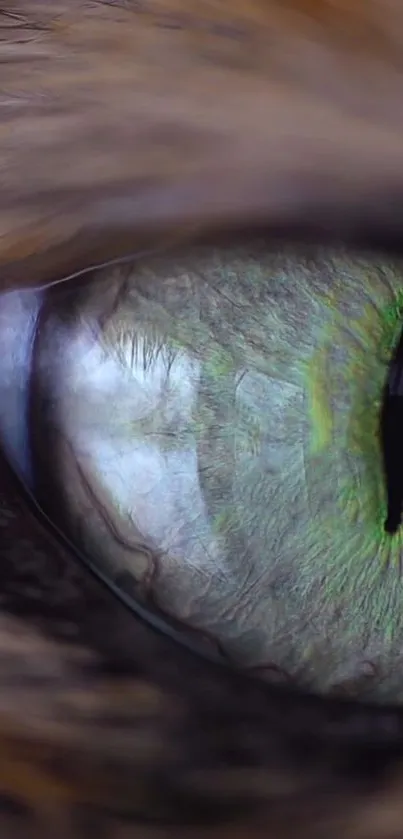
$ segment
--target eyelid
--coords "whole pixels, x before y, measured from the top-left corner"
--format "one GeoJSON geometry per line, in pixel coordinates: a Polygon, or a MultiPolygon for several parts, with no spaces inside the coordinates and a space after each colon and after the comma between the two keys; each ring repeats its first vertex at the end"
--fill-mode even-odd
{"type": "Polygon", "coordinates": [[[134,252],[121,257],[117,257],[100,263],[96,263],[87,267],[53,281],[48,282],[44,285],[37,286],[24,290],[20,293],[29,292],[39,293],[49,289],[66,283],[108,268],[116,267],[125,265],[129,265],[141,259],[154,256],[156,252],[154,249],[144,250],[145,251],[134,252]]]}

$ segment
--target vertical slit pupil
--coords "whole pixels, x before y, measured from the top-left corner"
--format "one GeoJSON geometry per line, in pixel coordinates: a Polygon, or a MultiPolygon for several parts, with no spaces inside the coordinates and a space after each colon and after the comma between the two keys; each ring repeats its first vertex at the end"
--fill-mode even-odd
{"type": "Polygon", "coordinates": [[[403,499],[403,329],[390,365],[385,387],[381,415],[381,438],[387,496],[387,516],[384,527],[385,531],[393,536],[401,526],[403,499]]]}

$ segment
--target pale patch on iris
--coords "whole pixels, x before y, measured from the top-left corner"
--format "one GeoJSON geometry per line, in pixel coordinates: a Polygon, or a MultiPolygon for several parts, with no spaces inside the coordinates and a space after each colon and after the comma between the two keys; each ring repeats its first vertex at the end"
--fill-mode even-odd
{"type": "Polygon", "coordinates": [[[305,379],[305,386],[307,395],[308,411],[311,432],[310,451],[311,456],[317,455],[331,445],[333,433],[333,420],[328,391],[329,366],[328,349],[326,345],[316,350],[306,364],[305,379]]]}

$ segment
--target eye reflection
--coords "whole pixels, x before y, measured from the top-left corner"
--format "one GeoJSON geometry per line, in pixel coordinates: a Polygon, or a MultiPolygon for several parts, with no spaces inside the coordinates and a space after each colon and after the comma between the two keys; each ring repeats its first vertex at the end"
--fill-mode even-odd
{"type": "MultiPolygon", "coordinates": [[[[382,393],[400,327],[400,307],[403,300],[402,265],[378,264],[357,256],[323,251],[308,254],[294,248],[275,255],[257,245],[254,250],[211,251],[141,260],[130,266],[95,272],[91,282],[59,286],[31,300],[21,369],[29,367],[24,469],[39,502],[61,529],[126,593],[165,616],[220,655],[267,678],[289,678],[317,691],[346,690],[382,699],[401,700],[403,622],[401,566],[402,533],[385,534],[386,498],[379,430],[382,393]]],[[[7,451],[22,452],[21,431],[7,451]]],[[[14,300],[14,335],[20,298],[14,300]]]]}

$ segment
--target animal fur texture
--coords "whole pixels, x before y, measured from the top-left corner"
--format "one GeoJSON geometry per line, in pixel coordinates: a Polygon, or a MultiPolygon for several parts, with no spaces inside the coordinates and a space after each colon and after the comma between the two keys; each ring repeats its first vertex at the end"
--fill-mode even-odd
{"type": "MultiPolygon", "coordinates": [[[[100,260],[141,249],[263,226],[271,233],[400,248],[402,183],[402,11],[399,2],[192,3],[166,2],[9,1],[0,7],[0,257],[2,290],[49,281],[100,260]]],[[[305,696],[294,690],[269,686],[198,658],[134,618],[74,561],[34,514],[4,460],[1,471],[0,797],[0,834],[7,839],[104,839],[175,839],[335,837],[350,839],[396,839],[403,835],[403,713],[400,709],[305,696]]]]}
{"type": "Polygon", "coordinates": [[[125,0],[121,2],[12,0],[0,8],[1,114],[1,196],[0,211],[2,283],[54,279],[57,274],[167,238],[195,236],[244,225],[264,224],[277,233],[297,232],[315,237],[335,235],[346,239],[400,243],[402,147],[401,136],[403,118],[401,102],[402,12],[399,1],[380,2],[315,0],[280,2],[200,2],[125,0]]]}

